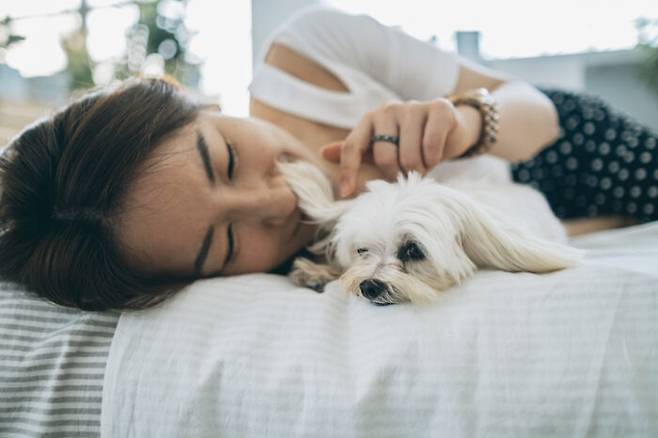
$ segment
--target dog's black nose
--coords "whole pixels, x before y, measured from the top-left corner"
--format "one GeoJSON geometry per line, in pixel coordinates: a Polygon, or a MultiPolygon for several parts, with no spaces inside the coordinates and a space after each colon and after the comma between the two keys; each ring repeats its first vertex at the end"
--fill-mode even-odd
{"type": "Polygon", "coordinates": [[[382,294],[386,289],[385,283],[375,279],[369,279],[361,282],[359,286],[362,293],[364,297],[371,300],[376,298],[382,294]]]}

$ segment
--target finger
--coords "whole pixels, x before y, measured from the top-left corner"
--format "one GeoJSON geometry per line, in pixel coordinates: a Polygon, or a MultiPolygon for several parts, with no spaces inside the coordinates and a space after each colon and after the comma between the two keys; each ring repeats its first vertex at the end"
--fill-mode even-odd
{"type": "Polygon", "coordinates": [[[342,145],[343,141],[337,142],[327,144],[321,147],[321,156],[326,160],[336,164],[340,162],[341,150],[342,145]]]}
{"type": "Polygon", "coordinates": [[[341,149],[340,164],[340,195],[344,197],[349,195],[356,189],[356,180],[363,156],[370,147],[369,139],[372,134],[372,116],[368,112],[360,121],[344,141],[341,149]]]}
{"type": "Polygon", "coordinates": [[[448,109],[441,104],[430,107],[422,142],[422,151],[425,165],[428,170],[440,163],[443,157],[447,137],[450,130],[452,117],[448,109]]]}
{"type": "Polygon", "coordinates": [[[400,164],[403,170],[407,172],[414,170],[424,174],[426,171],[423,161],[421,144],[426,118],[426,111],[420,106],[407,106],[400,116],[399,124],[400,126],[400,149],[399,147],[400,164]]]}
{"type": "MultiPolygon", "coordinates": [[[[382,141],[377,141],[372,144],[373,158],[375,165],[383,172],[386,179],[390,180],[394,180],[400,170],[398,154],[398,146],[390,142],[382,141]]],[[[398,131],[397,120],[393,114],[377,113],[374,118],[374,132],[378,135],[385,135],[398,136],[398,131]]]]}
{"type": "MultiPolygon", "coordinates": [[[[326,160],[336,164],[340,163],[340,159],[343,141],[331,143],[325,145],[321,147],[321,156],[326,160]]],[[[369,148],[366,152],[362,157],[362,163],[373,163],[372,148],[369,148]]]]}

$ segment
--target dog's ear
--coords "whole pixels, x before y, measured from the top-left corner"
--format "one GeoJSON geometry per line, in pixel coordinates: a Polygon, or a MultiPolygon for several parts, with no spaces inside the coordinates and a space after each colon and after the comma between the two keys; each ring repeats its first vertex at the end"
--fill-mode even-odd
{"type": "Polygon", "coordinates": [[[577,265],[583,257],[583,252],[579,250],[568,246],[534,237],[496,219],[486,210],[474,203],[468,202],[467,211],[461,219],[462,225],[460,237],[463,249],[469,258],[479,267],[488,267],[513,272],[518,271],[542,273],[563,269],[577,265]]]}
{"type": "Polygon", "coordinates": [[[338,278],[341,273],[334,265],[317,263],[305,258],[300,257],[294,260],[292,269],[288,276],[295,285],[310,288],[320,293],[323,292],[326,284],[338,278]]]}

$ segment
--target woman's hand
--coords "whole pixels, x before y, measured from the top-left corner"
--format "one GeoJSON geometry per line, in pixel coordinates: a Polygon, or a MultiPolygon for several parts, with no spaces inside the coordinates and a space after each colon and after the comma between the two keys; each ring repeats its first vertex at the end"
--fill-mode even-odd
{"type": "Polygon", "coordinates": [[[388,103],[375,110],[366,113],[344,141],[325,145],[322,150],[322,154],[325,159],[340,164],[340,195],[344,197],[355,191],[358,171],[363,162],[371,162],[380,169],[387,180],[394,180],[399,172],[408,172],[414,170],[424,174],[443,160],[459,156],[465,152],[470,145],[475,143],[479,135],[480,115],[474,108],[463,106],[456,108],[448,99],[441,98],[426,102],[411,101],[388,103]],[[399,145],[385,141],[369,142],[374,134],[395,136],[399,137],[399,145]]]}

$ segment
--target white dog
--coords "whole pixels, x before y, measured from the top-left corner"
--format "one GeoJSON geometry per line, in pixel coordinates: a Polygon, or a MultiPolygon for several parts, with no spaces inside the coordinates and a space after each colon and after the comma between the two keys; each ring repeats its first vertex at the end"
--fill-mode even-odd
{"type": "Polygon", "coordinates": [[[353,200],[335,201],[330,181],[317,168],[305,162],[281,163],[280,169],[299,199],[300,208],[318,225],[323,233],[319,241],[308,249],[322,258],[319,262],[300,257],[295,260],[290,277],[297,284],[321,291],[326,283],[338,279],[343,290],[366,298],[377,305],[404,302],[428,302],[440,292],[471,277],[478,268],[492,268],[511,272],[520,271],[543,273],[574,266],[582,257],[582,252],[568,246],[565,231],[541,194],[532,188],[511,182],[506,164],[497,159],[481,157],[479,170],[475,159],[461,160],[451,172],[423,177],[413,172],[406,178],[399,176],[396,184],[378,180],[367,183],[367,191],[353,200]]]}

